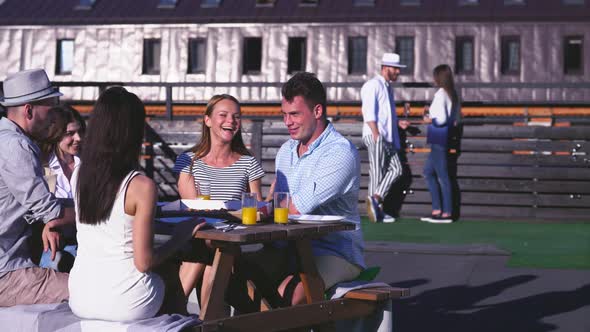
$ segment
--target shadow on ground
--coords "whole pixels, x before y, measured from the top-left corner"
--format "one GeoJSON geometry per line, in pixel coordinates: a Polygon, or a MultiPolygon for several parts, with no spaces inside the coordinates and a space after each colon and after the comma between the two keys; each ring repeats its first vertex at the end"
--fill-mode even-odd
{"type": "MultiPolygon", "coordinates": [[[[455,332],[472,331],[535,332],[554,331],[557,327],[542,321],[543,318],[575,310],[590,304],[590,284],[568,291],[552,291],[518,299],[490,304],[479,304],[485,300],[507,291],[512,287],[532,281],[537,277],[530,275],[520,275],[479,286],[450,286],[426,291],[411,297],[394,302],[393,308],[394,316],[394,331],[451,331],[455,332]]],[[[425,279],[417,279],[392,283],[396,287],[409,287],[424,284],[425,279]]]]}

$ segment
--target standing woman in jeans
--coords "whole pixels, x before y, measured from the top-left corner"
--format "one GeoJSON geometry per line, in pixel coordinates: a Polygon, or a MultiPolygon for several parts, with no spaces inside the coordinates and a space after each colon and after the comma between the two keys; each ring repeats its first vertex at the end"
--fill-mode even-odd
{"type": "Polygon", "coordinates": [[[449,175],[447,158],[449,137],[457,123],[460,112],[460,103],[455,87],[451,68],[444,63],[434,68],[433,73],[435,84],[439,88],[429,108],[425,108],[424,122],[428,123],[427,142],[432,147],[424,168],[424,173],[432,200],[432,211],[431,215],[420,220],[435,223],[452,223],[452,189],[449,175]]]}

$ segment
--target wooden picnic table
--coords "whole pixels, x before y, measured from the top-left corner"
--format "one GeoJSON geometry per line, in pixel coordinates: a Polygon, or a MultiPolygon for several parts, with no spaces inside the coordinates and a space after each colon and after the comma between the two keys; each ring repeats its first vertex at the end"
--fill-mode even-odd
{"type": "Polygon", "coordinates": [[[311,240],[336,231],[355,230],[355,224],[346,222],[327,224],[292,224],[282,225],[269,223],[252,226],[247,226],[243,229],[237,229],[227,232],[215,229],[209,229],[197,232],[196,238],[210,240],[215,250],[215,254],[212,268],[213,276],[210,283],[205,285],[203,289],[200,318],[205,321],[227,317],[223,305],[225,294],[234,263],[240,252],[240,245],[261,243],[280,240],[293,241],[299,258],[298,262],[301,280],[303,284],[307,303],[310,304],[316,302],[323,301],[325,291],[323,282],[317,271],[313,258],[311,240]]]}

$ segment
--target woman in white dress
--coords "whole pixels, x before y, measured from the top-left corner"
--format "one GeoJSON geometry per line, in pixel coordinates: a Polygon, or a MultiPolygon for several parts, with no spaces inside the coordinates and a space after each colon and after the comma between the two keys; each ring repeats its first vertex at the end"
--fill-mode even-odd
{"type": "Polygon", "coordinates": [[[158,248],[154,248],[154,220],[157,192],[155,183],[149,178],[137,172],[145,122],[145,110],[141,101],[133,94],[120,87],[113,87],[102,93],[93,109],[86,136],[86,144],[82,154],[82,163],[74,172],[72,180],[76,215],[78,254],[69,278],[70,306],[75,315],[83,318],[117,321],[128,321],[152,317],[159,313],[186,313],[187,298],[182,291],[181,283],[188,282],[194,284],[194,280],[181,280],[183,270],[169,260],[177,250],[194,236],[203,223],[193,220],[178,225],[171,239],[158,248]]]}

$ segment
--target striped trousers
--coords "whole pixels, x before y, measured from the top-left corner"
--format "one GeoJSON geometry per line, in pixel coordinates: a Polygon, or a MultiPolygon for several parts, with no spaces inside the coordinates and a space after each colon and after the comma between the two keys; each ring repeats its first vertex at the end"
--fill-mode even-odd
{"type": "Polygon", "coordinates": [[[380,136],[376,142],[374,140],[372,135],[362,137],[364,145],[367,147],[369,159],[369,178],[368,195],[371,196],[375,194],[379,195],[381,198],[385,198],[392,184],[401,176],[403,169],[398,154],[393,147],[392,144],[386,141],[380,136]]]}

